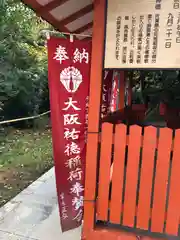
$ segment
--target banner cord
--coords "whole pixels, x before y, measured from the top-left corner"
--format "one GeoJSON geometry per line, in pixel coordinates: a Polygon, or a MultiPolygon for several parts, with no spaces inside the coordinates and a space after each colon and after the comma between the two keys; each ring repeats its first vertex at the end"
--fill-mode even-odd
{"type": "Polygon", "coordinates": [[[84,34],[72,33],[66,32],[62,32],[47,30],[41,30],[40,32],[44,33],[45,34],[47,35],[45,36],[50,36],[50,34],[60,34],[72,36],[87,37],[92,38],[92,35],[84,34]]]}
{"type": "Polygon", "coordinates": [[[41,113],[41,114],[29,117],[20,118],[16,119],[1,121],[0,124],[1,125],[9,123],[12,123],[22,121],[33,119],[39,118],[50,113],[50,111],[45,111],[47,112],[41,113]]]}

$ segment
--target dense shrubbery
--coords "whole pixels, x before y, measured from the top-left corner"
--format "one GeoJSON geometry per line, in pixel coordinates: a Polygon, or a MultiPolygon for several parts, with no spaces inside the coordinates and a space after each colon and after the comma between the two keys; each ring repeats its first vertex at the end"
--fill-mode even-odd
{"type": "Polygon", "coordinates": [[[41,36],[40,31],[45,28],[51,28],[48,24],[36,17],[35,13],[25,6],[20,1],[10,0],[0,0],[0,121],[4,120],[33,115],[49,109],[48,91],[47,72],[47,56],[45,44],[45,39],[41,36]]]}
{"type": "Polygon", "coordinates": [[[180,72],[178,71],[170,71],[165,70],[167,71],[142,71],[140,72],[136,71],[132,73],[129,73],[129,77],[131,80],[133,87],[133,98],[135,102],[140,103],[145,103],[145,101],[149,101],[151,98],[151,102],[155,105],[157,105],[161,102],[165,103],[168,107],[173,108],[180,108],[180,72]]]}

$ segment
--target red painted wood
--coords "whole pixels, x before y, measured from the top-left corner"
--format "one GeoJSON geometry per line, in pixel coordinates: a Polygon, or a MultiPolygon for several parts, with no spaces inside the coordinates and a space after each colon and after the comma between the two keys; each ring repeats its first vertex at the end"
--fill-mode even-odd
{"type": "Polygon", "coordinates": [[[101,148],[100,163],[99,175],[98,192],[98,199],[97,216],[98,220],[108,221],[108,215],[109,195],[110,175],[111,161],[112,151],[113,131],[113,125],[108,123],[104,123],[102,126],[101,148]]]}
{"type": "Polygon", "coordinates": [[[126,177],[125,198],[123,216],[123,225],[130,227],[134,227],[134,221],[136,210],[136,194],[138,178],[138,174],[139,160],[140,154],[141,138],[142,138],[141,134],[142,128],[137,126],[131,126],[130,129],[129,141],[128,152],[127,173],[126,177]]]}
{"type": "Polygon", "coordinates": [[[112,184],[112,191],[110,209],[110,222],[116,224],[120,224],[121,215],[122,211],[122,195],[123,187],[124,171],[125,159],[126,139],[126,126],[121,124],[116,126],[115,132],[114,159],[113,165],[112,184]]]}
{"type": "Polygon", "coordinates": [[[155,186],[154,193],[154,199],[152,213],[152,220],[151,231],[156,232],[162,233],[163,231],[165,219],[165,213],[166,199],[167,191],[168,177],[169,171],[170,157],[170,153],[172,145],[172,131],[169,129],[165,128],[160,130],[160,135],[158,147],[157,167],[156,170],[155,186]]]}
{"type": "Polygon", "coordinates": [[[169,201],[167,214],[166,227],[166,233],[168,234],[177,235],[178,233],[178,229],[180,222],[180,192],[178,189],[180,185],[180,130],[176,130],[173,153],[172,165],[172,169],[171,176],[169,201]]]}
{"type": "Polygon", "coordinates": [[[90,88],[90,95],[89,110],[88,137],[86,159],[86,170],[85,193],[84,216],[83,232],[85,237],[88,233],[88,232],[93,230],[94,226],[95,210],[94,211],[95,203],[94,201],[96,196],[96,186],[97,178],[96,180],[97,160],[97,150],[99,137],[98,134],[94,134],[89,132],[98,132],[99,128],[100,108],[101,90],[102,84],[102,78],[103,58],[104,44],[105,24],[104,26],[106,0],[95,0],[94,3],[94,20],[93,18],[94,23],[93,27],[92,50],[91,65],[90,88]]]}
{"type": "Polygon", "coordinates": [[[145,127],[143,146],[142,162],[141,171],[141,177],[139,193],[139,198],[137,216],[137,228],[148,230],[150,215],[151,211],[150,206],[151,200],[152,184],[153,178],[154,160],[156,144],[156,128],[152,127],[147,127],[146,129],[145,127]]]}

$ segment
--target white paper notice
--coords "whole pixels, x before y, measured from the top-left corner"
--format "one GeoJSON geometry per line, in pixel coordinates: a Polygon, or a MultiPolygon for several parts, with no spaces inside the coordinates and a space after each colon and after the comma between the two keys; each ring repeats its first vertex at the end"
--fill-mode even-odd
{"type": "Polygon", "coordinates": [[[180,0],[108,0],[106,35],[105,58],[105,68],[160,68],[164,69],[169,68],[180,68],[180,0]]]}

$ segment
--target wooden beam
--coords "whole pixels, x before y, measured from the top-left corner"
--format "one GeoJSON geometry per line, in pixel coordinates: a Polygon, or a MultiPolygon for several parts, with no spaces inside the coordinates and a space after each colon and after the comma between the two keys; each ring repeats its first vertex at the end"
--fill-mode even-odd
{"type": "Polygon", "coordinates": [[[37,10],[37,14],[40,15],[44,14],[51,11],[52,10],[56,8],[69,1],[70,0],[54,0],[50,2],[44,6],[42,6],[38,9],[37,10]]]}
{"type": "MultiPolygon", "coordinates": [[[[41,6],[37,1],[33,0],[21,0],[22,2],[30,8],[38,15],[44,20],[51,24],[55,29],[60,31],[61,32],[68,32],[68,29],[61,25],[59,21],[54,18],[49,12],[45,12],[41,14],[38,14],[38,9],[41,9],[42,8],[42,4],[41,6]]],[[[60,4],[62,2],[61,0],[60,4]]]]}
{"type": "Polygon", "coordinates": [[[82,40],[87,41],[92,41],[92,38],[90,37],[84,37],[86,38],[82,38],[82,40]]]}
{"type": "Polygon", "coordinates": [[[88,132],[88,137],[86,159],[86,173],[85,175],[86,179],[85,190],[84,211],[84,215],[83,234],[85,239],[91,239],[87,237],[93,230],[94,226],[95,214],[95,201],[96,195],[97,173],[97,164],[98,142],[98,137],[100,117],[101,90],[102,89],[103,67],[104,48],[105,28],[105,18],[106,0],[94,0],[94,23],[93,28],[92,51],[91,64],[90,87],[89,115],[88,132]]]}
{"type": "Polygon", "coordinates": [[[73,14],[64,19],[65,20],[60,21],[61,26],[62,25],[66,25],[71,22],[72,22],[88,13],[92,11],[93,9],[93,4],[91,4],[83,8],[77,12],[76,12],[73,14]]]}
{"type": "Polygon", "coordinates": [[[74,31],[73,33],[80,34],[89,29],[93,27],[93,22],[91,22],[87,24],[82,27],[79,28],[74,31]]]}

